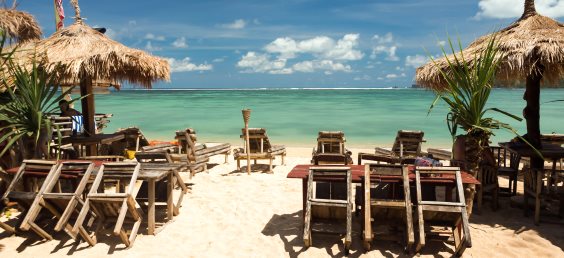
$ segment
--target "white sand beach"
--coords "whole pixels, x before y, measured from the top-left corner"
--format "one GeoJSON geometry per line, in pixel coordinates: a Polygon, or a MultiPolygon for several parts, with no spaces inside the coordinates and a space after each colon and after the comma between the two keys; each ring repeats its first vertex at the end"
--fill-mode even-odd
{"type": "MultiPolygon", "coordinates": [[[[220,163],[211,168],[208,173],[200,173],[190,180],[187,173],[182,173],[186,181],[193,183],[191,192],[186,195],[179,214],[155,236],[147,235],[144,223],[135,244],[128,250],[114,235],[99,235],[97,245],[90,247],[83,242],[77,245],[63,233],[55,233],[55,240],[44,242],[28,233],[18,236],[9,236],[0,230],[0,244],[4,245],[0,257],[66,257],[70,255],[78,257],[100,257],[108,255],[120,257],[333,257],[343,256],[343,240],[339,236],[315,234],[312,248],[304,248],[302,237],[302,184],[300,179],[286,179],[287,174],[295,165],[310,163],[311,148],[288,148],[287,165],[280,166],[280,160],[276,160],[273,174],[254,172],[250,175],[236,171],[236,164],[230,156],[230,164],[221,164],[223,157],[215,156],[211,163],[220,163]]],[[[564,257],[564,227],[560,225],[543,224],[535,227],[532,217],[524,217],[522,210],[509,207],[508,198],[502,196],[500,210],[492,212],[487,201],[481,215],[473,214],[470,219],[473,247],[466,250],[463,257],[564,257]]],[[[350,257],[392,257],[405,256],[401,244],[388,241],[375,241],[372,251],[365,253],[362,247],[360,217],[353,217],[353,242],[350,257]]],[[[422,252],[421,257],[452,257],[452,240],[446,243],[440,242],[429,242],[422,252]]],[[[354,158],[359,151],[371,151],[354,149],[354,158]]],[[[267,165],[253,167],[267,169],[267,165]]]]}

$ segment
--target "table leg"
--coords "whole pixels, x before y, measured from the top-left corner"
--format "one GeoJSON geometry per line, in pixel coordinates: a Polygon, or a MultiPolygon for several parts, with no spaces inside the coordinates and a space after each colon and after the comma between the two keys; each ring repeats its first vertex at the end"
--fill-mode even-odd
{"type": "Polygon", "coordinates": [[[154,179],[150,179],[148,182],[148,213],[147,217],[148,221],[148,234],[153,235],[155,235],[155,186],[156,184],[154,179]]]}
{"type": "Polygon", "coordinates": [[[167,217],[169,221],[173,219],[173,207],[174,209],[173,201],[173,197],[174,175],[173,173],[169,173],[168,175],[167,192],[167,217]]]}

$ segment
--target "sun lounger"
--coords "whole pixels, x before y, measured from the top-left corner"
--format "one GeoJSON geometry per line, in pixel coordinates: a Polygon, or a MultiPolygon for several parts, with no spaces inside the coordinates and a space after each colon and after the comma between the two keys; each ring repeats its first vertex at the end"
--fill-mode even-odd
{"type": "Polygon", "coordinates": [[[416,167],[415,171],[416,175],[417,204],[417,216],[419,235],[419,242],[416,247],[416,252],[418,252],[425,246],[426,240],[425,225],[434,226],[447,227],[452,229],[452,236],[454,237],[455,247],[454,254],[460,258],[466,248],[472,246],[471,241],[468,218],[461,177],[460,168],[456,167],[416,167]],[[447,197],[445,201],[423,200],[422,190],[421,177],[436,177],[444,175],[455,178],[456,186],[456,193],[453,201],[449,201],[447,197]]]}
{"type": "Polygon", "coordinates": [[[406,245],[406,250],[410,250],[415,242],[412,214],[412,206],[409,182],[409,172],[406,166],[397,165],[367,164],[365,168],[364,183],[364,209],[364,248],[369,251],[373,239],[383,239],[404,240],[406,245]],[[390,237],[382,235],[375,236],[375,232],[372,225],[379,226],[384,224],[398,226],[404,229],[404,236],[398,237],[394,235],[390,237]],[[387,181],[387,177],[401,178],[399,182],[387,181]]]}
{"type": "Polygon", "coordinates": [[[228,156],[231,152],[231,145],[228,143],[197,143],[197,136],[194,129],[189,128],[183,131],[177,131],[175,139],[177,140],[180,148],[180,154],[171,154],[170,156],[174,162],[183,161],[187,162],[192,177],[198,172],[207,171],[207,164],[209,161],[210,157],[217,155],[225,155],[225,162],[227,163],[228,156]]]}
{"type": "Polygon", "coordinates": [[[352,164],[353,162],[351,157],[352,153],[345,148],[345,144],[346,140],[343,132],[339,131],[321,131],[318,133],[317,144],[317,148],[313,148],[312,159],[312,164],[318,165],[321,164],[340,164],[345,165],[352,164]]]}
{"type": "Polygon", "coordinates": [[[306,247],[311,246],[313,242],[312,235],[313,228],[322,221],[345,220],[345,232],[341,232],[314,230],[317,232],[345,234],[345,255],[347,255],[352,242],[352,210],[353,206],[352,187],[352,176],[350,167],[336,166],[330,167],[311,167],[309,171],[307,190],[307,199],[304,223],[303,240],[306,247]],[[322,194],[326,196],[321,196],[317,191],[314,195],[314,189],[319,183],[323,184],[327,182],[344,184],[346,188],[346,194],[343,199],[339,198],[333,198],[330,191],[322,194]]]}
{"type": "Polygon", "coordinates": [[[370,160],[380,162],[385,162],[391,164],[406,164],[410,163],[413,164],[415,158],[422,155],[421,148],[422,143],[426,141],[423,139],[424,133],[421,131],[416,131],[398,130],[393,146],[391,150],[377,147],[375,149],[375,153],[358,153],[358,164],[361,164],[362,160],[370,160]]]}
{"type": "MultiPolygon", "coordinates": [[[[276,156],[281,156],[281,164],[284,165],[284,159],[286,155],[286,151],[285,146],[281,145],[272,145],[266,132],[266,129],[262,128],[249,128],[249,136],[250,158],[256,164],[257,160],[269,160],[269,172],[272,172],[272,163],[276,156]]],[[[247,160],[246,143],[245,143],[243,148],[235,149],[234,152],[234,158],[237,162],[237,169],[240,170],[240,160],[247,160]]],[[[241,139],[245,142],[245,129],[242,129],[241,139]]],[[[248,167],[252,164],[247,164],[248,167]]]]}
{"type": "MultiPolygon", "coordinates": [[[[50,176],[46,186],[43,191],[38,192],[33,203],[24,219],[20,228],[24,230],[29,229],[30,225],[36,225],[35,221],[43,208],[45,208],[53,214],[58,219],[54,229],[56,231],[64,229],[67,234],[76,240],[77,234],[72,232],[73,225],[68,221],[76,219],[84,203],[83,193],[87,188],[87,184],[94,169],[94,164],[90,162],[64,162],[58,165],[53,175],[50,176]],[[73,183],[70,192],[61,187],[55,188],[65,177],[69,177],[76,178],[73,183]]],[[[95,237],[89,235],[82,225],[78,225],[79,233],[85,241],[87,241],[91,246],[95,245],[96,241],[95,237]]],[[[92,222],[96,215],[91,211],[89,215],[91,219],[88,226],[92,226],[92,222]]]]}
{"type": "Polygon", "coordinates": [[[142,220],[141,216],[142,212],[136,208],[135,193],[135,185],[140,169],[140,163],[131,163],[114,162],[110,163],[104,163],[97,172],[96,177],[75,224],[72,231],[75,235],[77,233],[84,220],[91,209],[95,212],[98,217],[99,223],[105,223],[110,222],[114,225],[113,234],[120,237],[121,241],[128,247],[133,245],[142,220]],[[115,179],[120,179],[124,185],[117,185],[114,193],[97,192],[101,186],[103,190],[103,180],[108,177],[115,179]],[[127,220],[133,223],[129,235],[123,225],[127,220]]]}

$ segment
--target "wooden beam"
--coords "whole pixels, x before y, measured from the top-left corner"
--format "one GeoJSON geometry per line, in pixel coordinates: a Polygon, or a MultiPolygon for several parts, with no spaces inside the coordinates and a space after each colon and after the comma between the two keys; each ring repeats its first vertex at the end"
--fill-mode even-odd
{"type": "MultiPolygon", "coordinates": [[[[88,96],[82,99],[81,99],[83,118],[84,116],[84,126],[86,136],[94,135],[96,132],[96,126],[94,117],[95,113],[94,96],[93,94],[92,81],[91,77],[85,75],[80,82],[80,90],[81,96],[88,96]]],[[[86,148],[86,155],[90,156],[93,155],[97,155],[95,145],[87,145],[86,148]]]]}

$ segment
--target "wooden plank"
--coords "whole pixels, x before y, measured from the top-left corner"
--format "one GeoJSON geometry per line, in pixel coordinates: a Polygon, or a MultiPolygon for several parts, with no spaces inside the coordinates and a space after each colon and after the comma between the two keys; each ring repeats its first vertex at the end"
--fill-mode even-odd
{"type": "Polygon", "coordinates": [[[148,217],[147,215],[148,223],[148,234],[153,235],[155,234],[155,185],[155,181],[153,180],[149,180],[148,183],[148,217]]]}

